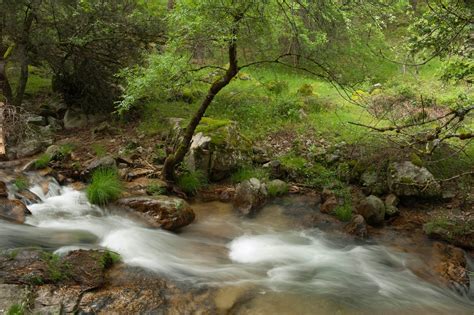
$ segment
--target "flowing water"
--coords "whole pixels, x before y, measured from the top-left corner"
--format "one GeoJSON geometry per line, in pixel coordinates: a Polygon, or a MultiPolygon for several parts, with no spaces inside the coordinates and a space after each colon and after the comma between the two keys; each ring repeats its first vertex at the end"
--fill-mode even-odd
{"type": "Polygon", "coordinates": [[[408,267],[416,262],[423,265],[419,258],[376,243],[359,245],[316,228],[302,229],[288,213],[292,206],[291,199],[285,203],[268,206],[254,219],[239,218],[228,205],[215,202],[192,205],[197,213],[197,221],[178,234],[156,229],[149,229],[117,209],[103,209],[89,204],[83,193],[51,183],[48,194],[44,194],[40,186],[33,187],[32,191],[42,198],[43,202],[29,206],[32,215],[27,218],[27,225],[16,225],[0,221],[0,248],[36,245],[63,253],[73,249],[104,247],[119,253],[126,264],[141,267],[191,285],[207,285],[220,287],[216,302],[224,309],[229,301],[238,298],[242,300],[239,307],[234,307],[232,312],[241,314],[366,314],[370,312],[380,314],[474,314],[474,301],[470,297],[430,283],[416,276],[408,267]]]}

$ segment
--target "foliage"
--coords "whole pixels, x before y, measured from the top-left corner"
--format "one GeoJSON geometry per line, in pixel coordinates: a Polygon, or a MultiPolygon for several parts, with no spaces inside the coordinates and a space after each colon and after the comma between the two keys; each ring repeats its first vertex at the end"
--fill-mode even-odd
{"type": "Polygon", "coordinates": [[[243,181],[248,180],[252,178],[256,178],[262,181],[268,180],[269,176],[269,174],[268,170],[259,167],[249,166],[245,166],[241,167],[231,175],[231,182],[235,184],[235,183],[239,183],[243,181]]]}
{"type": "Polygon", "coordinates": [[[92,179],[91,184],[87,187],[86,194],[89,201],[93,204],[104,205],[119,198],[122,192],[123,188],[122,184],[119,177],[117,170],[112,168],[100,168],[92,173],[92,179]]]}
{"type": "Polygon", "coordinates": [[[352,217],[352,206],[349,204],[345,204],[341,206],[338,206],[334,211],[335,216],[341,221],[347,222],[348,220],[349,222],[352,217]]]}
{"type": "Polygon", "coordinates": [[[207,180],[206,176],[202,171],[198,170],[195,171],[185,170],[178,176],[177,183],[178,187],[186,193],[190,195],[196,194],[199,189],[203,187],[207,184],[207,180]]]}
{"type": "Polygon", "coordinates": [[[41,169],[47,167],[49,163],[50,163],[52,159],[51,155],[45,153],[40,156],[40,157],[36,159],[34,163],[34,167],[37,169],[41,169]]]}

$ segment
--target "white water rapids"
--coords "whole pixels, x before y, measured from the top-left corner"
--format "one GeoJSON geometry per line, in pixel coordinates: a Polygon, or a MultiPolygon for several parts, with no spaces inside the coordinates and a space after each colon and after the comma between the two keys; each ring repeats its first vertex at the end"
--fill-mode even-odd
{"type": "MultiPolygon", "coordinates": [[[[392,251],[381,245],[342,244],[318,229],[294,230],[279,221],[276,207],[268,207],[260,214],[265,220],[239,218],[232,211],[217,209],[223,204],[211,203],[198,205],[197,221],[178,234],[156,229],[150,229],[114,209],[103,209],[89,204],[82,192],[50,184],[49,195],[44,195],[39,186],[31,188],[44,202],[28,206],[33,215],[28,217],[26,225],[16,225],[0,221],[0,248],[37,245],[62,253],[72,249],[104,247],[119,253],[126,264],[144,268],[179,281],[185,281],[194,285],[239,286],[256,286],[281,297],[297,295],[305,298],[298,301],[306,309],[294,312],[312,314],[322,299],[331,301],[362,313],[409,313],[474,314],[474,300],[448,289],[435,286],[418,277],[407,268],[407,262],[416,259],[406,254],[392,251]]],[[[269,315],[275,313],[267,309],[269,315]]]]}

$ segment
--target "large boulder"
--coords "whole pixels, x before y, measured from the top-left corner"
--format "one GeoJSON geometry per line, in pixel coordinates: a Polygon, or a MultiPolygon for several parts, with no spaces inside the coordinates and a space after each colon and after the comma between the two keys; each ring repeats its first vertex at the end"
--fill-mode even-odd
{"type": "Polygon", "coordinates": [[[253,215],[265,204],[268,194],[267,190],[266,185],[255,178],[251,178],[253,179],[243,181],[237,186],[234,198],[233,203],[234,208],[242,214],[245,215],[253,215]]]}
{"type": "Polygon", "coordinates": [[[73,109],[68,109],[65,113],[63,120],[64,128],[66,129],[83,128],[91,126],[97,124],[106,119],[103,115],[88,115],[81,111],[73,109]]]}
{"type": "Polygon", "coordinates": [[[173,231],[188,225],[194,221],[195,217],[194,212],[187,202],[182,199],[176,197],[162,196],[146,197],[139,196],[141,197],[132,197],[119,199],[117,202],[118,205],[123,207],[133,209],[137,215],[146,221],[150,226],[173,231]]]}
{"type": "Polygon", "coordinates": [[[32,214],[27,208],[21,201],[17,200],[4,199],[0,199],[0,219],[2,219],[13,222],[22,224],[25,220],[26,215],[32,214]]]}
{"type": "Polygon", "coordinates": [[[115,159],[111,156],[104,156],[106,157],[97,158],[93,160],[89,163],[85,169],[85,174],[89,174],[96,170],[100,168],[112,168],[116,167],[116,163],[115,159]]]}
{"type": "Polygon", "coordinates": [[[384,220],[385,214],[385,205],[383,201],[379,198],[373,195],[371,195],[360,201],[357,207],[357,212],[365,219],[367,223],[373,226],[377,226],[382,224],[384,220]]]}
{"type": "MultiPolygon", "coordinates": [[[[194,171],[199,170],[203,172],[210,180],[215,181],[221,180],[227,177],[240,166],[251,161],[252,153],[252,147],[250,142],[239,133],[236,123],[228,120],[218,120],[204,117],[197,128],[192,140],[189,151],[185,158],[184,163],[187,169],[194,171]]],[[[176,150],[183,135],[183,122],[179,120],[174,120],[172,130],[168,138],[168,142],[172,151],[176,150]]]]}
{"type": "Polygon", "coordinates": [[[381,172],[374,169],[368,169],[362,173],[360,180],[362,186],[365,193],[369,194],[380,195],[386,193],[388,189],[386,177],[384,172],[381,172]]]}
{"type": "Polygon", "coordinates": [[[417,166],[408,160],[404,162],[395,162],[390,164],[388,175],[388,184],[391,192],[400,197],[439,197],[441,194],[441,187],[434,177],[426,168],[417,166]]]}

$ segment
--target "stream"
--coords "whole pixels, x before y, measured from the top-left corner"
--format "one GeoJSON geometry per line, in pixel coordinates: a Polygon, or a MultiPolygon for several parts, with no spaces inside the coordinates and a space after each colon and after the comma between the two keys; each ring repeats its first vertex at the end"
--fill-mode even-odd
{"type": "MultiPolygon", "coordinates": [[[[366,314],[370,312],[389,314],[474,314],[474,300],[471,293],[462,295],[454,291],[426,281],[415,274],[410,267],[425,268],[422,260],[418,255],[397,250],[390,242],[374,241],[362,244],[355,243],[324,228],[302,228],[289,213],[306,210],[303,202],[290,198],[270,204],[254,219],[239,218],[232,210],[230,205],[218,202],[198,203],[192,205],[197,215],[196,221],[177,234],[157,229],[150,229],[114,208],[101,208],[88,203],[84,193],[52,183],[46,196],[38,184],[30,189],[41,198],[42,202],[27,206],[33,214],[28,217],[25,225],[11,224],[0,220],[0,249],[27,246],[40,246],[61,254],[76,249],[107,248],[120,254],[125,264],[140,267],[193,286],[214,286],[220,288],[216,304],[222,303],[236,292],[255,292],[243,306],[233,310],[236,314],[366,314]]],[[[431,270],[423,270],[429,275],[431,270]]]]}

